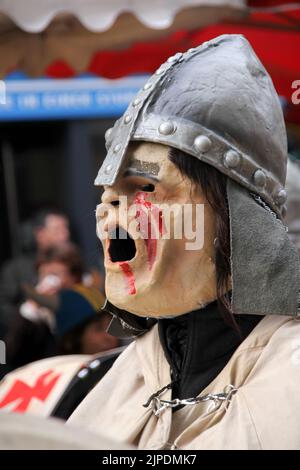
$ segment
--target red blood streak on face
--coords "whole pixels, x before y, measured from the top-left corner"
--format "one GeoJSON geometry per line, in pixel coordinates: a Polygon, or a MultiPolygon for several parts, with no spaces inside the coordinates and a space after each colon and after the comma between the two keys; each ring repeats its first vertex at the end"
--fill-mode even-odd
{"type": "Polygon", "coordinates": [[[158,215],[159,219],[158,223],[159,225],[159,231],[161,237],[166,231],[164,224],[162,211],[160,210],[158,215]]]}
{"type": "Polygon", "coordinates": [[[127,282],[128,290],[129,295],[134,295],[136,292],[135,282],[134,275],[131,268],[128,263],[129,262],[124,261],[123,262],[119,262],[119,266],[120,266],[125,276],[127,282]]]}
{"type": "Polygon", "coordinates": [[[146,243],[149,267],[151,271],[153,265],[156,258],[157,250],[157,237],[153,238],[151,237],[156,234],[152,229],[152,225],[155,224],[158,226],[159,235],[162,236],[165,232],[165,227],[164,227],[162,211],[154,204],[146,200],[148,193],[138,192],[134,202],[137,208],[136,216],[139,220],[139,230],[146,243]]]}

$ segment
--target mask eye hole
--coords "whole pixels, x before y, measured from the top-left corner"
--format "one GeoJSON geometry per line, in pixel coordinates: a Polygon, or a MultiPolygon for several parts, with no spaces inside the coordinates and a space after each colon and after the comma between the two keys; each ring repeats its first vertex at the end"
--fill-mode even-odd
{"type": "Polygon", "coordinates": [[[150,184],[142,185],[141,184],[140,189],[144,192],[154,192],[155,188],[155,186],[153,184],[149,183],[150,184]]]}
{"type": "Polygon", "coordinates": [[[114,206],[119,206],[120,205],[120,201],[118,200],[113,200],[113,202],[112,200],[110,204],[114,206]]]}

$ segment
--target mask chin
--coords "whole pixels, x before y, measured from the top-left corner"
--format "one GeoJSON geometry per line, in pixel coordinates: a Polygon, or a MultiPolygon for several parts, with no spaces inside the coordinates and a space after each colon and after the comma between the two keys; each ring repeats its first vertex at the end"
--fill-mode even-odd
{"type": "MultiPolygon", "coordinates": [[[[135,272],[136,287],[136,291],[135,295],[124,294],[123,290],[117,289],[116,278],[111,278],[107,277],[107,297],[111,304],[115,305],[117,308],[143,318],[173,318],[202,308],[212,301],[216,300],[216,282],[215,265],[211,257],[205,251],[196,257],[194,263],[190,268],[189,275],[183,280],[184,272],[175,272],[176,267],[158,273],[148,284],[148,279],[144,278],[145,272],[135,272]]],[[[189,261],[186,259],[180,263],[185,266],[189,266],[189,261]]],[[[166,262],[164,258],[164,267],[166,262]]]]}

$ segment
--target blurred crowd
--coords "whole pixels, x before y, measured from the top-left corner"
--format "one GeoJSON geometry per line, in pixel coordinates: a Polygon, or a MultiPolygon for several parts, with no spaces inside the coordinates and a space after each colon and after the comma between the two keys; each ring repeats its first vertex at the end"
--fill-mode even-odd
{"type": "Polygon", "coordinates": [[[8,261],[2,266],[0,276],[0,337],[4,339],[6,344],[6,366],[1,368],[1,375],[29,363],[48,357],[67,354],[94,354],[116,348],[119,344],[118,340],[106,332],[111,317],[101,310],[105,300],[103,278],[100,272],[93,268],[84,265],[79,247],[70,240],[69,220],[66,215],[56,210],[44,209],[35,214],[30,224],[34,244],[22,254],[8,261]]]}

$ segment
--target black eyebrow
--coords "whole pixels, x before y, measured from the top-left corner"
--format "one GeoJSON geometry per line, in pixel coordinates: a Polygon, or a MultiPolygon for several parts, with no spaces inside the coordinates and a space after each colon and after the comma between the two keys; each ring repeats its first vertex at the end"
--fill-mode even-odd
{"type": "Polygon", "coordinates": [[[137,177],[141,177],[152,180],[152,181],[157,182],[159,181],[157,177],[150,173],[141,171],[135,168],[128,168],[125,172],[123,176],[126,177],[133,176],[137,177]]]}

